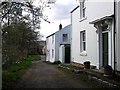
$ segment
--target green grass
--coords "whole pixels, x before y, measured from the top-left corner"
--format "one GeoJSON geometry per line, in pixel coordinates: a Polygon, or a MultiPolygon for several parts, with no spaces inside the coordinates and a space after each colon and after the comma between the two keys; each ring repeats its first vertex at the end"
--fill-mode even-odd
{"type": "Polygon", "coordinates": [[[56,61],[52,63],[53,62],[47,61],[46,62],[47,64],[56,65],[60,64],[61,62],[60,61],[56,61]]]}
{"type": "Polygon", "coordinates": [[[22,62],[15,64],[11,66],[7,69],[2,70],[2,87],[5,88],[9,88],[13,87],[16,83],[22,76],[25,72],[27,68],[28,68],[32,65],[32,61],[36,60],[40,60],[40,56],[31,55],[33,56],[29,55],[28,57],[23,59],[22,62]]]}
{"type": "Polygon", "coordinates": [[[45,61],[45,63],[49,64],[53,64],[51,62],[47,61],[45,61]]]}

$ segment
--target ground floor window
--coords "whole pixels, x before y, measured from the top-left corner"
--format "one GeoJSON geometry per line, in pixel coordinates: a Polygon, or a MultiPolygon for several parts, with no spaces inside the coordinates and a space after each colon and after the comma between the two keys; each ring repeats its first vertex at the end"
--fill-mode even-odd
{"type": "Polygon", "coordinates": [[[86,51],[86,34],[85,29],[84,31],[80,31],[80,50],[81,52],[86,51]]]}
{"type": "Polygon", "coordinates": [[[54,56],[54,50],[52,48],[52,59],[54,56]]]}

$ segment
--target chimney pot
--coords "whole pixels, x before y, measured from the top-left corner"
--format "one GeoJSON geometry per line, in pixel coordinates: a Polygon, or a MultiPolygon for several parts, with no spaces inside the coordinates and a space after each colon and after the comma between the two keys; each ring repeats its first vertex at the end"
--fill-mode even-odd
{"type": "Polygon", "coordinates": [[[63,29],[62,28],[62,24],[59,25],[59,30],[63,29]]]}

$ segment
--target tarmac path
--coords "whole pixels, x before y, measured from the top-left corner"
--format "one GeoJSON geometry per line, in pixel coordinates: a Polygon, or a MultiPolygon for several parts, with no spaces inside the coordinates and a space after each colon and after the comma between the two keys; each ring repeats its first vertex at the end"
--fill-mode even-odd
{"type": "Polygon", "coordinates": [[[28,69],[21,79],[19,81],[15,87],[18,88],[87,88],[89,87],[82,82],[83,81],[78,80],[75,78],[71,77],[71,75],[67,74],[64,72],[58,69],[56,65],[52,65],[42,62],[45,60],[45,56],[41,56],[42,58],[42,60],[40,61],[33,62],[33,63],[32,67],[28,69]]]}

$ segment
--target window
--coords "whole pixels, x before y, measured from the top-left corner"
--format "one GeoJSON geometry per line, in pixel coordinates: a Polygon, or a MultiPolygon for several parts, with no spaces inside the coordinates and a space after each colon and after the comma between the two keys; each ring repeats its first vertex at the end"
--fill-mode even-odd
{"type": "Polygon", "coordinates": [[[54,50],[52,48],[52,59],[54,56],[54,50]]]}
{"type": "Polygon", "coordinates": [[[80,19],[85,18],[85,10],[86,12],[85,0],[82,0],[80,3],[80,19]]]}
{"type": "Polygon", "coordinates": [[[52,37],[52,43],[54,43],[54,34],[52,37]]]}
{"type": "Polygon", "coordinates": [[[80,46],[81,52],[86,51],[86,35],[85,31],[81,31],[80,34],[80,46]]]}
{"type": "Polygon", "coordinates": [[[68,34],[63,34],[63,42],[67,42],[68,40],[68,34]]]}

